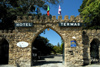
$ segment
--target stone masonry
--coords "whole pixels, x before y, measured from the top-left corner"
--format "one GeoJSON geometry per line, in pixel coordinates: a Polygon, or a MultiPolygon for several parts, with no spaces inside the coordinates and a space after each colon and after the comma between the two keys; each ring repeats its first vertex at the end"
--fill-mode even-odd
{"type": "Polygon", "coordinates": [[[4,30],[0,30],[0,38],[4,38],[8,41],[9,45],[9,64],[15,65],[19,65],[21,67],[31,67],[31,59],[32,42],[34,42],[35,38],[44,30],[47,28],[50,28],[56,32],[60,35],[64,42],[64,60],[65,64],[64,62],[65,67],[69,67],[69,66],[73,67],[76,66],[80,66],[84,64],[88,64],[91,63],[90,54],[90,44],[93,39],[96,38],[99,40],[100,35],[98,34],[100,34],[100,30],[82,30],[82,27],[60,27],[59,24],[61,22],[81,22],[81,23],[83,22],[80,17],[80,16],[75,17],[73,16],[70,17],[70,19],[68,19],[68,16],[65,16],[63,21],[62,19],[62,16],[59,16],[57,20],[56,17],[57,16],[52,16],[52,19],[51,19],[48,17],[44,18],[42,15],[39,19],[36,15],[34,18],[31,16],[28,17],[28,20],[24,15],[21,20],[19,15],[16,20],[13,22],[17,23],[21,23],[26,22],[34,23],[34,26],[32,27],[16,27],[15,30],[11,31],[11,30],[8,31],[4,30]],[[24,41],[29,43],[28,47],[22,48],[17,46],[16,43],[21,41],[24,41]],[[77,46],[75,47],[70,47],[73,35],[74,36],[76,37],[77,46]]]}

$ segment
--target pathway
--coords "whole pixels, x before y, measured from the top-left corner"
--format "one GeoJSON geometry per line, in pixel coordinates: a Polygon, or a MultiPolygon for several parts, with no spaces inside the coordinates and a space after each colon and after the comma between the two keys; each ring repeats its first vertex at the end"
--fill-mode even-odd
{"type": "Polygon", "coordinates": [[[61,62],[63,62],[62,59],[62,55],[58,54],[60,55],[51,55],[40,58],[43,60],[38,60],[37,64],[36,64],[33,66],[31,67],[64,67],[63,63],[61,62]]]}
{"type": "MultiPolygon", "coordinates": [[[[38,60],[38,63],[34,64],[35,65],[31,67],[65,67],[62,62],[62,55],[50,55],[48,56],[44,56],[40,59],[42,60],[38,60]]],[[[100,67],[100,64],[91,64],[93,65],[81,66],[82,67],[100,67]]],[[[14,67],[16,66],[8,65],[0,65],[0,67],[14,67]]]]}

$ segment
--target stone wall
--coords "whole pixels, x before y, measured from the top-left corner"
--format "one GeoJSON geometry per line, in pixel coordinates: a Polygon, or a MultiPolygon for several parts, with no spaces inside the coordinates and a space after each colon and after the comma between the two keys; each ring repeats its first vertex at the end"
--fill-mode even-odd
{"type": "Polygon", "coordinates": [[[65,51],[64,55],[65,59],[64,57],[65,61],[65,66],[68,66],[73,65],[71,66],[79,65],[83,65],[83,51],[82,36],[82,31],[81,27],[59,27],[59,22],[83,22],[80,18],[80,16],[75,17],[73,16],[69,17],[71,18],[69,20],[67,15],[66,17],[65,15],[64,20],[62,20],[62,16],[59,16],[57,20],[56,17],[57,16],[52,16],[51,20],[49,17],[44,18],[42,15],[39,19],[37,16],[33,18],[31,17],[33,16],[29,16],[28,19],[24,16],[22,18],[24,19],[20,19],[20,16],[18,16],[17,20],[13,21],[16,23],[30,22],[35,24],[34,25],[34,26],[29,28],[29,27],[27,28],[23,27],[25,28],[21,27],[16,27],[15,31],[16,31],[15,39],[14,46],[17,49],[13,49],[15,50],[15,62],[22,67],[27,67],[31,66],[31,54],[32,42],[34,42],[35,38],[44,30],[47,28],[50,28],[59,34],[63,40],[65,45],[64,46],[64,50],[65,48],[64,53],[65,51]],[[25,48],[21,48],[16,46],[16,43],[21,41],[24,41],[29,43],[29,46],[25,48]],[[77,47],[71,48],[70,45],[72,43],[69,43],[73,40],[72,38],[74,35],[77,39],[76,38],[77,43],[77,47]]]}
{"type": "MultiPolygon", "coordinates": [[[[90,47],[92,46],[90,44],[92,42],[93,39],[98,39],[100,41],[100,30],[99,29],[98,30],[95,30],[95,29],[94,30],[83,30],[83,35],[82,35],[83,45],[84,45],[84,49],[83,49],[83,60],[84,60],[84,64],[91,64],[91,57],[90,57],[90,47]]],[[[99,55],[99,58],[100,58],[100,55],[99,55]]],[[[100,53],[99,54],[100,54],[100,53]]]]}
{"type": "Polygon", "coordinates": [[[3,41],[2,40],[2,39],[6,39],[9,44],[9,63],[11,64],[15,64],[14,61],[15,63],[14,59],[15,61],[14,52],[15,54],[14,50],[14,46],[13,42],[14,44],[15,34],[15,30],[0,30],[0,45],[1,45],[3,41]]]}
{"type": "Polygon", "coordinates": [[[9,43],[10,44],[9,47],[10,47],[9,52],[9,64],[18,65],[16,66],[25,67],[31,67],[31,61],[32,57],[31,56],[32,42],[34,42],[35,38],[43,31],[47,28],[50,28],[56,32],[60,35],[64,42],[64,55],[65,67],[67,66],[67,67],[71,66],[72,67],[76,66],[80,66],[84,64],[89,64],[90,62],[90,45],[91,41],[95,38],[98,38],[99,40],[100,34],[99,36],[100,30],[82,30],[82,28],[80,27],[60,27],[59,24],[61,22],[81,22],[81,23],[83,22],[80,17],[80,16],[75,17],[73,16],[69,17],[71,18],[69,20],[67,15],[66,17],[65,15],[64,20],[62,20],[62,16],[59,16],[57,20],[56,17],[57,16],[52,16],[51,20],[49,17],[44,18],[42,15],[39,19],[36,15],[34,18],[31,16],[28,17],[28,19],[24,16],[23,15],[22,20],[20,16],[19,16],[16,18],[18,19],[13,22],[18,23],[29,22],[34,24],[34,26],[32,27],[16,27],[14,31],[12,31],[12,34],[10,30],[9,31],[3,30],[0,31],[0,37],[5,37],[9,43]],[[22,48],[17,46],[16,44],[21,41],[24,41],[29,43],[28,47],[22,48]],[[75,47],[70,47],[73,35],[74,36],[76,37],[77,46],[75,47]]]}

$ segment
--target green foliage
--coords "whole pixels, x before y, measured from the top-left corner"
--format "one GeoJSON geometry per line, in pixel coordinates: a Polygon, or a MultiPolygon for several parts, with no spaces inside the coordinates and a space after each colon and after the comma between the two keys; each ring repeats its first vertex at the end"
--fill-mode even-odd
{"type": "Polygon", "coordinates": [[[62,43],[61,41],[61,51],[63,54],[64,48],[64,43],[62,39],[61,38],[62,43]]]}
{"type": "Polygon", "coordinates": [[[64,43],[62,41],[61,48],[61,49],[62,54],[64,49],[63,46],[64,48],[64,43]]]}
{"type": "Polygon", "coordinates": [[[61,51],[61,47],[55,46],[52,48],[54,49],[56,53],[63,53],[61,51]]]}
{"type": "Polygon", "coordinates": [[[40,8],[44,9],[45,11],[47,8],[48,4],[52,4],[55,5],[61,2],[63,0],[0,0],[0,20],[1,18],[3,23],[0,23],[0,29],[14,29],[14,24],[13,20],[15,20],[17,15],[21,16],[25,15],[26,16],[30,15],[34,16],[35,14],[35,8],[38,8],[38,13],[39,17],[41,14],[42,16],[40,8]]]}
{"type": "Polygon", "coordinates": [[[59,41],[57,45],[59,48],[60,46],[59,41]]]}
{"type": "Polygon", "coordinates": [[[63,51],[64,43],[62,39],[62,43],[61,46],[58,42],[57,46],[54,46],[53,48],[57,54],[58,53],[63,54],[63,51]]]}
{"type": "Polygon", "coordinates": [[[38,49],[38,52],[39,50],[42,54],[43,55],[47,55],[52,53],[50,52],[54,52],[55,53],[54,49],[53,51],[53,46],[51,43],[50,44],[48,39],[41,36],[38,36],[32,44],[32,46],[38,49]]]}
{"type": "Polygon", "coordinates": [[[100,1],[98,0],[83,0],[83,1],[82,5],[81,5],[79,10],[80,14],[84,21],[85,26],[84,24],[83,28],[90,29],[98,29],[99,28],[100,30],[100,18],[99,20],[100,16],[100,1]]]}
{"type": "Polygon", "coordinates": [[[63,52],[63,44],[64,46],[63,40],[61,46],[60,45],[58,42],[57,46],[55,46],[48,42],[50,41],[46,38],[39,35],[32,44],[32,46],[33,46],[39,50],[39,52],[40,50],[43,55],[47,55],[53,53],[55,54],[58,53],[62,54],[63,52]]]}

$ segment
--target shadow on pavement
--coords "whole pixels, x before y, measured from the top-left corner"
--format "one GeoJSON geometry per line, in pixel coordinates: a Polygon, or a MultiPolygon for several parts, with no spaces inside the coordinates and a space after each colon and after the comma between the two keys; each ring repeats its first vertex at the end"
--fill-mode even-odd
{"type": "Polygon", "coordinates": [[[41,56],[41,59],[39,60],[44,60],[46,58],[53,58],[55,57],[51,55],[49,56],[41,56]]]}
{"type": "Polygon", "coordinates": [[[38,61],[34,63],[33,61],[32,67],[33,66],[37,66],[41,65],[50,64],[62,63],[62,61],[58,60],[60,56],[61,57],[63,56],[59,54],[56,55],[52,54],[54,55],[42,56],[41,55],[41,59],[37,60],[38,61]],[[56,60],[55,58],[56,56],[56,60]]]}

